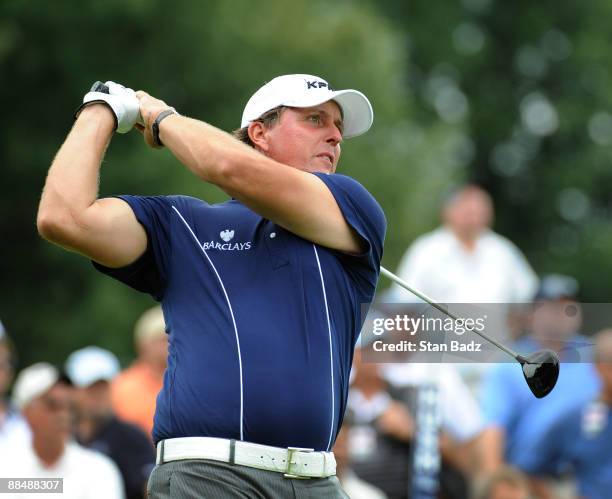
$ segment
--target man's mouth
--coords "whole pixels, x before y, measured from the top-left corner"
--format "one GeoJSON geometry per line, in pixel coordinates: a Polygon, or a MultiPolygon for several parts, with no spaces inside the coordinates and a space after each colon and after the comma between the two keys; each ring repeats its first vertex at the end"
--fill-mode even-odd
{"type": "Polygon", "coordinates": [[[332,165],[334,164],[334,157],[332,154],[328,153],[320,153],[322,154],[318,154],[316,157],[324,158],[328,160],[331,166],[332,165]]]}

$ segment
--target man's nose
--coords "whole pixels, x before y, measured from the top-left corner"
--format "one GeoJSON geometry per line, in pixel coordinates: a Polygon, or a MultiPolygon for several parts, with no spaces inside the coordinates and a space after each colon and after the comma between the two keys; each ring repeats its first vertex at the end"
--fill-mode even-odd
{"type": "Polygon", "coordinates": [[[329,136],[328,134],[327,142],[335,146],[340,143],[341,143],[343,138],[341,132],[338,127],[334,124],[329,127],[329,136]]]}

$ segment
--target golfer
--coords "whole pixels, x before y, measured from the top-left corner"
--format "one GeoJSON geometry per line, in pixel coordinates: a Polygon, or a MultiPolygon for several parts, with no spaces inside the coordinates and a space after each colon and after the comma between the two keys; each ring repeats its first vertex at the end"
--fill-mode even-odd
{"type": "Polygon", "coordinates": [[[168,366],[157,402],[153,432],[158,461],[148,483],[151,498],[313,497],[327,498],[345,497],[337,481],[332,448],[345,412],[353,349],[377,282],[386,226],[385,216],[375,199],[356,180],[336,173],[343,139],[361,135],[370,128],[374,115],[367,97],[355,90],[335,90],[321,77],[297,74],[276,77],[255,92],[245,106],[240,129],[232,136],[206,123],[177,114],[172,107],[142,91],[135,92],[113,82],[99,83],[85,96],[74,126],[50,167],[38,211],[38,230],[45,239],[90,258],[98,270],[162,302],[169,341],[168,366]],[[98,199],[98,178],[104,153],[114,131],[126,132],[135,127],[142,131],[149,147],[166,147],[195,176],[224,190],[232,199],[217,205],[186,196],[127,196],[98,199]]]}

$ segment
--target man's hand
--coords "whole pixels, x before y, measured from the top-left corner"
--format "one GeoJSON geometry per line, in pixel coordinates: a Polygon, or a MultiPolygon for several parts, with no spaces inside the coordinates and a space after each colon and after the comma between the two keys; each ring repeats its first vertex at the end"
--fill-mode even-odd
{"type": "Polygon", "coordinates": [[[376,422],[378,427],[381,431],[402,441],[408,442],[413,438],[415,426],[414,420],[406,408],[400,402],[392,401],[382,415],[378,417],[376,422]]]}
{"type": "Polygon", "coordinates": [[[152,128],[153,124],[160,113],[170,109],[175,110],[170,106],[169,106],[163,101],[153,97],[144,91],[140,90],[134,93],[139,101],[140,109],[140,113],[142,117],[142,123],[136,126],[137,129],[143,133],[146,144],[153,148],[161,148],[162,146],[155,142],[152,128]]]}
{"type": "Polygon", "coordinates": [[[83,103],[76,113],[77,118],[83,108],[98,103],[106,104],[113,112],[115,119],[115,128],[118,133],[126,133],[130,131],[136,123],[141,121],[139,102],[133,90],[117,83],[108,80],[106,83],[96,82],[88,93],[83,97],[83,103]]]}

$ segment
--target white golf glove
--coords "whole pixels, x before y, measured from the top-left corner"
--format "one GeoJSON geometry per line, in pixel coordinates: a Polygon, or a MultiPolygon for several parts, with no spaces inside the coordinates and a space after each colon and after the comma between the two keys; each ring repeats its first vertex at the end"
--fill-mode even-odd
{"type": "Polygon", "coordinates": [[[139,101],[134,92],[131,88],[127,88],[120,84],[110,81],[103,83],[99,81],[94,83],[89,92],[85,94],[82,105],[76,110],[75,119],[84,107],[96,103],[103,103],[109,106],[113,112],[116,120],[116,131],[119,133],[127,133],[133,128],[135,123],[142,123],[139,101]]]}

